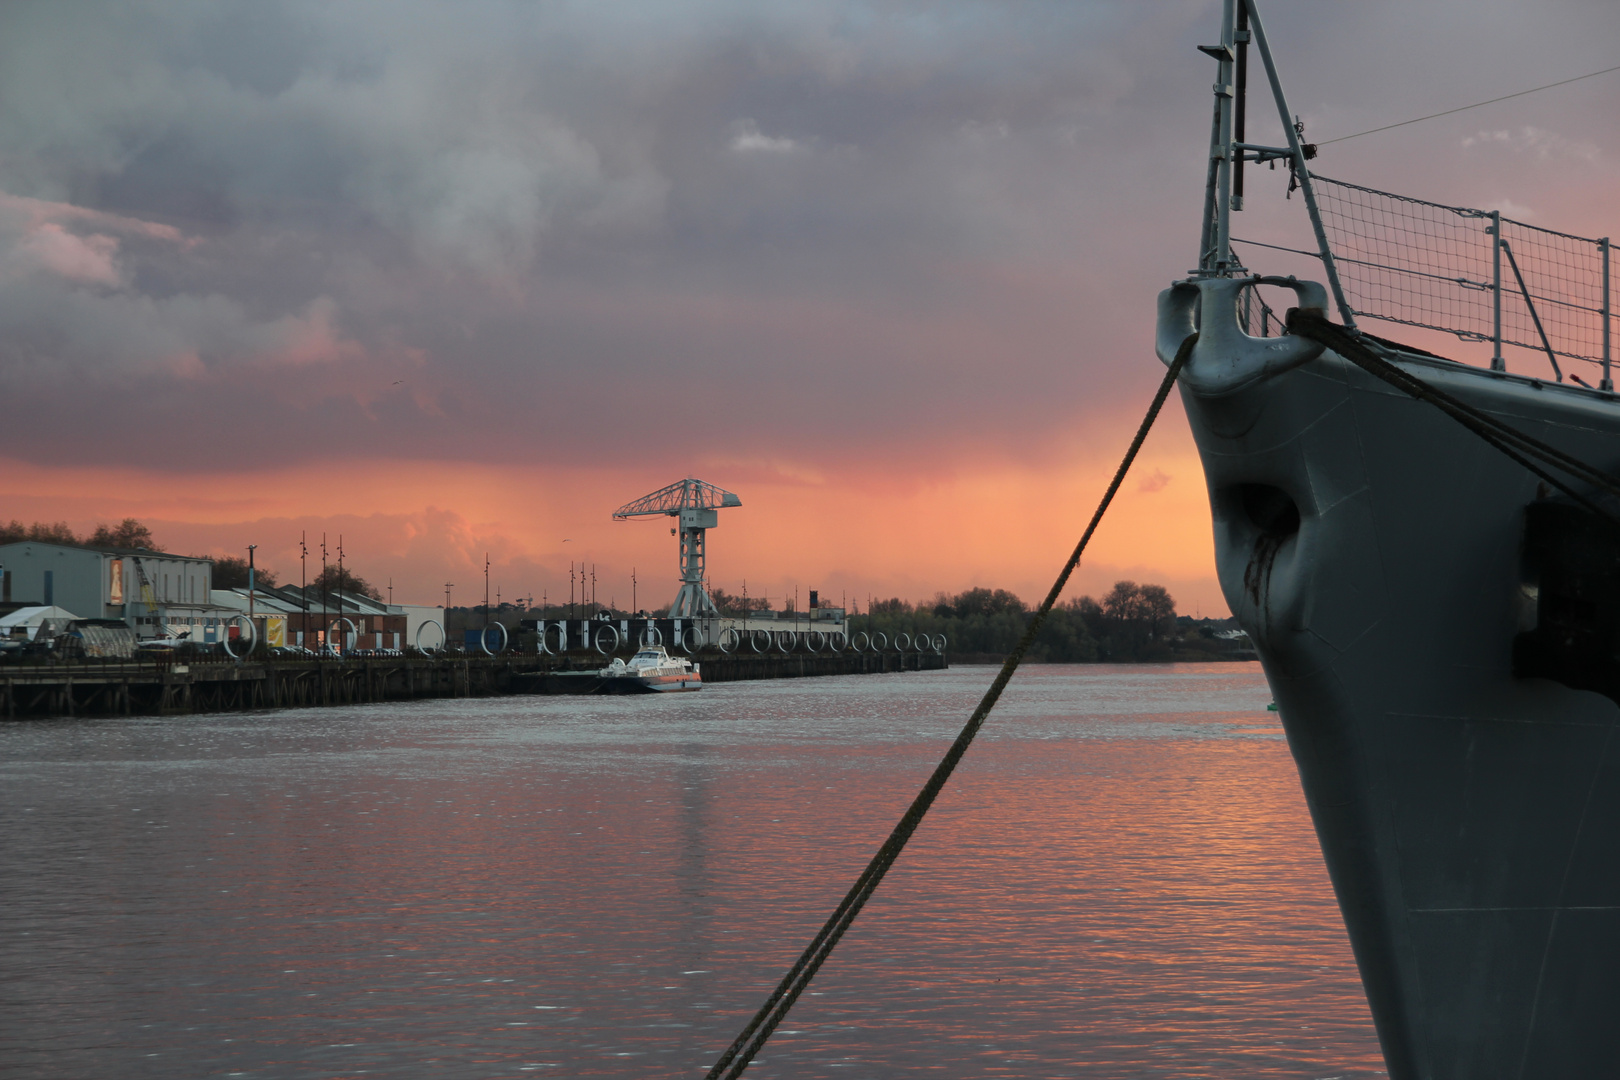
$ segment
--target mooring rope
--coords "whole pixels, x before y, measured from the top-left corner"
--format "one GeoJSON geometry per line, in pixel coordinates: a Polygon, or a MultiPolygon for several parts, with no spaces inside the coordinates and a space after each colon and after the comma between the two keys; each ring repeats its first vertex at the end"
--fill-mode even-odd
{"type": "Polygon", "coordinates": [[[918,795],[824,925],[739,1035],[708,1072],[706,1080],[730,1080],[742,1074],[805,989],[869,899],[934,802],[1001,695],[1061,593],[1137,455],[1199,337],[1195,332],[1183,341],[1125,455],[1080,540],[988,690],[918,795]]]}
{"type": "Polygon", "coordinates": [[[1360,338],[1316,312],[1294,308],[1288,311],[1286,322],[1287,332],[1317,341],[1369,373],[1413,397],[1436,406],[1467,429],[1547,483],[1596,514],[1620,525],[1613,511],[1601,507],[1536,462],[1585,482],[1615,498],[1620,498],[1620,479],[1525,433],[1443,391],[1389,362],[1360,338]]]}

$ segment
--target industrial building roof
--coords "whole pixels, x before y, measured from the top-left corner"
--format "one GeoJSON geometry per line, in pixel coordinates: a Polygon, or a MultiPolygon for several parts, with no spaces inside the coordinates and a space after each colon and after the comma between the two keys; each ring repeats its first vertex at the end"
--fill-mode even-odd
{"type": "MultiPolygon", "coordinates": [[[[301,613],[307,608],[312,611],[320,611],[324,601],[326,611],[344,610],[359,614],[400,615],[405,605],[394,605],[352,593],[329,590],[324,593],[317,587],[311,587],[301,592],[298,586],[256,587],[253,592],[255,606],[265,612],[301,613]]],[[[213,590],[215,602],[246,610],[248,591],[244,586],[227,590],[213,590]]]]}
{"type": "Polygon", "coordinates": [[[120,548],[81,544],[65,544],[27,539],[0,544],[0,551],[13,547],[32,546],[58,548],[66,550],[79,550],[122,557],[165,559],[196,562],[213,562],[211,558],[207,557],[161,552],[143,548],[139,549],[120,548]]]}
{"type": "Polygon", "coordinates": [[[20,608],[0,618],[0,633],[9,632],[13,626],[36,626],[47,619],[62,621],[76,620],[80,617],[60,607],[40,605],[20,608]]]}

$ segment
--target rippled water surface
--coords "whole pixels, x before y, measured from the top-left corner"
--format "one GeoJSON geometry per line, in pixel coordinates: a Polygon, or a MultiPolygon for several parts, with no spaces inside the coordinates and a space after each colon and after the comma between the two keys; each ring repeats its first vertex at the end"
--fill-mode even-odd
{"type": "MultiPolygon", "coordinates": [[[[0,1072],[13,1077],[701,1077],[865,864],[995,674],[989,667],[942,672],[717,685],[695,695],[636,698],[515,698],[196,717],[0,724],[0,1072]]],[[[749,1074],[760,1077],[1365,1078],[1384,1075],[1369,1017],[1292,766],[1257,665],[1026,668],[888,879],[749,1074]]]]}

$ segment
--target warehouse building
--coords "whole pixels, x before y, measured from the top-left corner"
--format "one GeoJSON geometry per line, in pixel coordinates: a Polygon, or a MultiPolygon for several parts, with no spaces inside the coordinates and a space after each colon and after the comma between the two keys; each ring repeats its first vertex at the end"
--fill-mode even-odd
{"type": "Polygon", "coordinates": [[[347,636],[349,647],[398,648],[418,643],[435,646],[443,642],[443,608],[388,603],[351,593],[323,592],[317,587],[258,587],[250,601],[246,588],[213,591],[210,559],[159,552],[23,541],[0,545],[0,613],[27,605],[63,608],[84,619],[121,619],[134,629],[137,638],[186,637],[205,645],[236,637],[251,606],[259,637],[274,644],[302,644],[311,649],[325,642],[335,626],[347,636]],[[422,635],[423,625],[435,623],[422,635]]]}
{"type": "MultiPolygon", "coordinates": [[[[260,632],[270,644],[300,645],[313,650],[330,642],[343,642],[347,648],[401,649],[419,643],[434,648],[443,641],[443,608],[418,605],[392,604],[353,592],[325,591],[314,585],[302,590],[297,586],[270,586],[255,589],[250,603],[260,632]],[[421,631],[425,622],[435,624],[425,634],[421,631]]],[[[250,606],[249,590],[240,587],[230,590],[216,590],[211,597],[216,605],[231,608],[236,615],[246,615],[250,606]]]]}
{"type": "Polygon", "coordinates": [[[0,545],[0,603],[14,605],[23,603],[62,607],[83,618],[122,619],[134,629],[138,638],[171,636],[190,630],[196,640],[205,640],[206,630],[235,613],[211,603],[212,564],[208,559],[152,551],[66,545],[29,541],[0,545]]]}

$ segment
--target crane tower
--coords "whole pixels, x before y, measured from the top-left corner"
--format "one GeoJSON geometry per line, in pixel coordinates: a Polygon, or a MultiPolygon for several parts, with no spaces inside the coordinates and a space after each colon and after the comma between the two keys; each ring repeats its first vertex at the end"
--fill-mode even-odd
{"type": "Polygon", "coordinates": [[[667,486],[620,507],[612,516],[617,521],[641,516],[664,515],[677,518],[680,543],[680,589],[667,614],[673,618],[709,618],[718,616],[718,611],[704,587],[706,530],[718,525],[717,509],[740,506],[742,500],[735,494],[694,478],[688,478],[667,486]]]}

